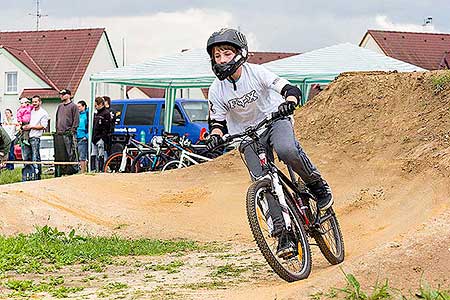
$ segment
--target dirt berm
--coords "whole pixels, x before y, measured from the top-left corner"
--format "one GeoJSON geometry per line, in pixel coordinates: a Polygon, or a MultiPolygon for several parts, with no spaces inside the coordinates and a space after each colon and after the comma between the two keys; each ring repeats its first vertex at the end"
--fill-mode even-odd
{"type": "MultiPolygon", "coordinates": [[[[450,86],[439,92],[435,91],[431,78],[443,72],[428,73],[350,73],[342,75],[305,106],[295,112],[295,129],[300,142],[329,183],[334,191],[336,209],[345,239],[346,259],[342,266],[345,271],[355,274],[361,282],[373,284],[378,279],[389,278],[391,285],[407,291],[414,290],[419,286],[421,278],[448,287],[450,275],[450,175],[450,86]]],[[[32,231],[35,224],[57,226],[61,231],[73,226],[92,233],[105,234],[115,232],[127,236],[165,238],[186,238],[204,241],[218,240],[246,244],[253,243],[247,223],[244,204],[246,190],[250,182],[237,153],[231,153],[212,162],[186,169],[172,171],[162,174],[106,174],[82,175],[1,187],[0,200],[1,219],[0,231],[5,234],[32,231]]],[[[313,257],[315,263],[310,278],[289,285],[281,280],[217,292],[213,297],[253,299],[256,292],[259,299],[302,299],[317,290],[345,284],[340,268],[317,262],[321,259],[319,254],[313,257]]]]}

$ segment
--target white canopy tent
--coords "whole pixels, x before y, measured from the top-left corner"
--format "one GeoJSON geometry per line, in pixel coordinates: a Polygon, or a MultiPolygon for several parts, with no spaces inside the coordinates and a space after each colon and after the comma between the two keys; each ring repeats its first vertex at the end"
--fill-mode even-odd
{"type": "Polygon", "coordinates": [[[340,73],[352,71],[396,71],[400,72],[427,71],[419,67],[378,53],[371,50],[347,43],[327,47],[263,64],[264,66],[276,74],[300,86],[302,90],[303,95],[308,95],[311,84],[316,83],[328,83],[334,80],[340,73]]]}

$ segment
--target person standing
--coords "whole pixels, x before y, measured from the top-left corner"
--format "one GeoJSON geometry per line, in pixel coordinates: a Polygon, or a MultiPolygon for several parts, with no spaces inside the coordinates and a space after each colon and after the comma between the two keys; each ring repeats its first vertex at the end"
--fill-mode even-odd
{"type": "Polygon", "coordinates": [[[109,110],[105,106],[105,101],[102,96],[95,98],[95,107],[97,111],[94,116],[93,131],[93,135],[92,139],[93,145],[93,152],[96,156],[96,171],[101,172],[103,171],[104,164],[105,158],[105,147],[109,142],[109,136],[111,125],[111,116],[109,110]]]}
{"type": "MultiPolygon", "coordinates": [[[[2,124],[3,127],[8,134],[11,140],[11,144],[8,159],[10,161],[14,161],[15,159],[14,151],[14,147],[17,131],[18,133],[18,127],[19,125],[17,121],[14,117],[11,109],[5,109],[5,114],[4,121],[2,124]]],[[[9,170],[13,170],[14,168],[14,164],[10,163],[11,164],[6,164],[6,168],[9,170]]]]}
{"type": "MultiPolygon", "coordinates": [[[[40,139],[48,124],[49,116],[47,112],[42,108],[42,101],[40,96],[36,95],[32,97],[32,101],[33,109],[31,112],[30,124],[22,126],[24,130],[30,130],[29,139],[30,145],[22,144],[22,156],[24,161],[32,161],[39,162],[41,161],[40,154],[40,139]]],[[[40,164],[34,167],[38,170],[37,175],[37,179],[41,178],[42,171],[42,167],[40,164]]]]}
{"type": "Polygon", "coordinates": [[[80,163],[81,173],[85,173],[87,169],[88,151],[88,143],[89,121],[89,115],[86,102],[84,100],[80,100],[77,104],[80,116],[80,120],[79,125],[77,129],[77,144],[78,156],[80,163]]]}
{"type": "Polygon", "coordinates": [[[8,134],[1,125],[0,127],[0,168],[3,168],[4,165],[4,161],[7,160],[8,154],[10,147],[11,140],[8,134]]]}
{"type": "MultiPolygon", "coordinates": [[[[78,162],[77,153],[76,134],[79,123],[79,113],[77,105],[72,100],[71,90],[64,89],[59,92],[61,101],[57,108],[56,115],[56,124],[55,147],[55,161],[62,162],[78,162]]],[[[55,176],[58,177],[62,175],[71,175],[78,172],[78,167],[74,165],[55,166],[55,176]]]]}

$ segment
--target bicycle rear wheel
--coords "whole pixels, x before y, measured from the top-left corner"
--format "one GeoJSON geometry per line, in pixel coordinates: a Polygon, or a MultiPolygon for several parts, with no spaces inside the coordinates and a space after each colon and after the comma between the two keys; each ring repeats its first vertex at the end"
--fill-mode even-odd
{"type": "Polygon", "coordinates": [[[255,182],[250,186],[247,193],[246,204],[247,214],[249,223],[252,233],[261,252],[268,263],[271,267],[282,279],[291,282],[307,278],[311,271],[311,262],[312,264],[311,252],[307,236],[303,227],[302,221],[295,207],[288,201],[288,208],[292,223],[292,229],[297,241],[297,255],[287,259],[279,258],[276,254],[277,246],[278,242],[277,238],[272,237],[262,207],[267,207],[267,201],[266,197],[267,193],[272,193],[271,182],[267,179],[263,179],[255,182]]]}
{"type": "MultiPolygon", "coordinates": [[[[120,172],[120,168],[122,161],[123,153],[116,153],[108,158],[105,164],[104,171],[106,173],[116,173],[120,172]]],[[[124,171],[123,169],[123,173],[130,173],[131,171],[131,166],[133,159],[131,156],[127,155],[126,158],[126,165],[124,171]]]]}
{"type": "MultiPolygon", "coordinates": [[[[321,220],[319,227],[313,230],[313,237],[317,243],[320,250],[329,263],[335,265],[340,263],[344,260],[345,254],[344,243],[342,234],[339,223],[335,214],[332,208],[330,208],[321,216],[321,220]]],[[[312,221],[317,214],[317,208],[314,202],[309,204],[312,215],[312,221]]]]}
{"type": "MultiPolygon", "coordinates": [[[[333,208],[328,208],[325,213],[321,213],[321,220],[317,228],[311,225],[310,232],[317,244],[321,252],[329,263],[335,265],[341,263],[344,259],[345,255],[345,251],[343,238],[339,223],[333,208]]],[[[298,185],[299,183],[300,190],[304,192],[302,197],[304,203],[309,209],[306,210],[307,216],[311,223],[315,221],[317,214],[317,207],[315,199],[305,195],[311,195],[309,191],[303,182],[299,180],[298,185]]]]}

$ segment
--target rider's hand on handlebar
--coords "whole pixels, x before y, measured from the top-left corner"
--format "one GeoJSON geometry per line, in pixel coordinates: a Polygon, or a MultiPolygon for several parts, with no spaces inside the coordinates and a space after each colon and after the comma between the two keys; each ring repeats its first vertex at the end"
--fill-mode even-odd
{"type": "Polygon", "coordinates": [[[224,143],[224,141],[220,135],[216,134],[210,134],[207,141],[207,147],[208,151],[210,151],[218,147],[224,143]]]}
{"type": "Polygon", "coordinates": [[[283,116],[287,116],[291,115],[295,111],[296,103],[295,103],[291,101],[286,101],[282,103],[281,103],[278,108],[278,112],[283,116]]]}

